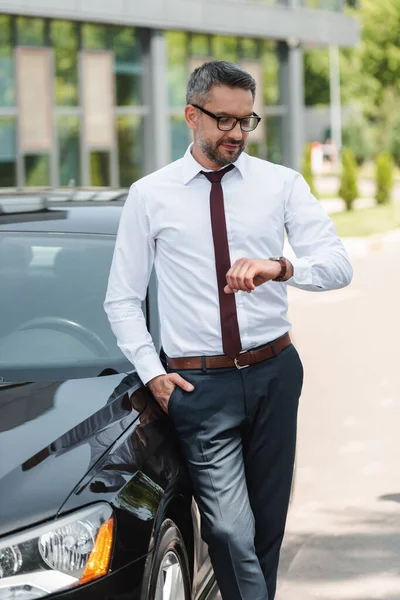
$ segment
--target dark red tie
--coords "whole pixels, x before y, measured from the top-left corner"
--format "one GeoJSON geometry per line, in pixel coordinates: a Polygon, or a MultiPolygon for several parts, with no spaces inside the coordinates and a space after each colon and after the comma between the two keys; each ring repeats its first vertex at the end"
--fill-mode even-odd
{"type": "Polygon", "coordinates": [[[214,246],[220,308],[220,315],[222,339],[223,350],[225,354],[233,359],[237,357],[241,350],[241,344],[236,307],[235,294],[226,294],[223,288],[227,285],[226,274],[231,266],[228,242],[225,216],[223,192],[221,182],[223,175],[235,167],[232,164],[224,169],[217,171],[207,172],[201,171],[211,183],[210,206],[211,221],[214,246]]]}

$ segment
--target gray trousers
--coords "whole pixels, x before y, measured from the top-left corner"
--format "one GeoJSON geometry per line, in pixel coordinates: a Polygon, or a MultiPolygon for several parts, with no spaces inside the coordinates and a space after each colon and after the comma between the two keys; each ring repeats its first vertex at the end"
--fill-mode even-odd
{"type": "Polygon", "coordinates": [[[224,600],[274,600],[280,549],[284,533],[292,480],[296,440],[297,410],[303,382],[303,370],[300,358],[294,346],[290,345],[277,356],[244,369],[182,370],[178,372],[195,386],[195,392],[187,393],[177,386],[171,397],[169,407],[170,418],[177,432],[188,467],[196,500],[202,517],[202,536],[208,547],[217,582],[224,600]]]}

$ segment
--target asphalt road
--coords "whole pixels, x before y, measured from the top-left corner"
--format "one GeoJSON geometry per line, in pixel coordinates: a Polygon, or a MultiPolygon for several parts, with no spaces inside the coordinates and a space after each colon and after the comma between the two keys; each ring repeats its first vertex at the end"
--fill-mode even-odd
{"type": "Polygon", "coordinates": [[[290,313],[296,345],[302,357],[306,374],[300,410],[296,484],[282,554],[277,600],[347,600],[400,600],[400,265],[400,244],[380,248],[378,243],[368,253],[353,259],[355,275],[351,286],[343,290],[319,294],[290,290],[290,313]]]}
{"type": "MultiPolygon", "coordinates": [[[[305,368],[305,381],[299,416],[299,432],[295,488],[282,551],[277,600],[400,600],[400,239],[398,235],[391,244],[370,243],[364,247],[357,243],[348,243],[355,273],[353,283],[347,289],[325,293],[308,293],[291,288],[289,296],[293,335],[305,368]]],[[[220,594],[215,594],[212,600],[220,600],[220,594]]]]}

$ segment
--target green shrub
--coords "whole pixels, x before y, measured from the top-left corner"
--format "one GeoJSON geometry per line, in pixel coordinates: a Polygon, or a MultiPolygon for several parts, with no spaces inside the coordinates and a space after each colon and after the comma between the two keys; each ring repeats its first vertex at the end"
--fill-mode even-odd
{"type": "Polygon", "coordinates": [[[377,156],[375,161],[376,171],[376,199],[378,204],[387,204],[390,200],[391,193],[394,183],[394,165],[392,155],[386,152],[377,156]]]}
{"type": "Polygon", "coordinates": [[[315,197],[316,193],[314,182],[314,176],[312,171],[311,152],[312,144],[310,143],[305,146],[303,157],[302,170],[302,174],[304,178],[310,187],[311,192],[315,197]]]}
{"type": "Polygon", "coordinates": [[[357,181],[358,169],[354,154],[350,149],[347,148],[343,150],[342,157],[342,171],[339,191],[339,195],[344,201],[346,206],[346,210],[351,210],[354,202],[358,195],[358,186],[357,181]]]}

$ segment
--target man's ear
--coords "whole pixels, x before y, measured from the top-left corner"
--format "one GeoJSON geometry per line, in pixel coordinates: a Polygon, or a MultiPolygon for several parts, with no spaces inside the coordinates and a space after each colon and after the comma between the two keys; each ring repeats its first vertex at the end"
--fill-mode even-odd
{"type": "Polygon", "coordinates": [[[195,130],[197,127],[198,117],[199,117],[197,109],[191,105],[187,105],[185,108],[185,117],[187,125],[191,130],[195,130]]]}

